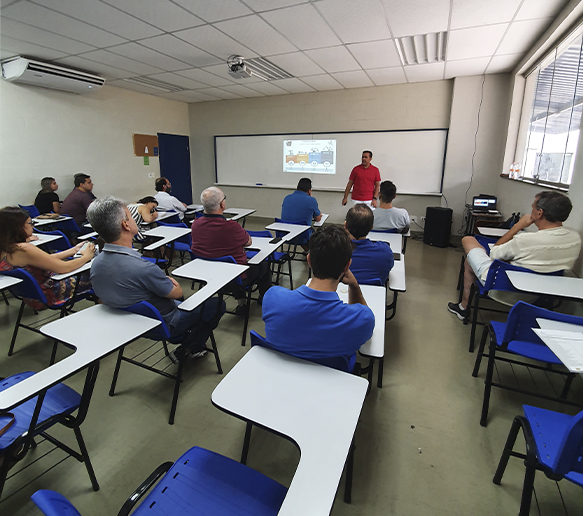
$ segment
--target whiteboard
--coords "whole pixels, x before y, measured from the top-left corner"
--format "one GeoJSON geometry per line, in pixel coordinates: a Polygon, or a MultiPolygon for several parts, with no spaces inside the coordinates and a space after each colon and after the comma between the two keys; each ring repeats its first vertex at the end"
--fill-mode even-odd
{"type": "Polygon", "coordinates": [[[382,181],[387,180],[394,182],[400,194],[441,194],[448,129],[436,129],[379,131],[365,132],[311,133],[268,134],[260,135],[218,135],[214,137],[215,148],[216,182],[221,185],[282,187],[295,189],[301,176],[311,178],[314,190],[344,190],[353,167],[360,164],[362,151],[370,149],[373,153],[372,164],[379,168],[382,181]],[[336,174],[301,173],[283,172],[283,142],[288,139],[313,139],[317,140],[336,139],[336,174]]]}

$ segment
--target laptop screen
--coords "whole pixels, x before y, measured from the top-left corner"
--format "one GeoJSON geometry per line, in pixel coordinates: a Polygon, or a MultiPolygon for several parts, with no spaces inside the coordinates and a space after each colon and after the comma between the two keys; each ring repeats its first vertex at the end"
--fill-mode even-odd
{"type": "Polygon", "coordinates": [[[477,209],[481,209],[485,210],[494,209],[496,208],[497,199],[494,197],[483,197],[479,196],[473,198],[473,207],[477,209]]]}

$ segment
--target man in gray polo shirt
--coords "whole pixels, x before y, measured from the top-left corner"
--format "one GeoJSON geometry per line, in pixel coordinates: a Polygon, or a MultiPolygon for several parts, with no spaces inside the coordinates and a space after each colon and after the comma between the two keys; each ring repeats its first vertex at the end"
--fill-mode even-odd
{"type": "Polygon", "coordinates": [[[182,340],[182,345],[174,351],[172,358],[179,358],[187,353],[194,357],[203,355],[206,341],[225,311],[225,303],[217,298],[210,299],[193,311],[181,311],[177,307],[183,296],[182,288],[174,279],[167,276],[158,266],[141,258],[140,254],[132,247],[132,241],[138,230],[136,223],[130,214],[125,203],[112,197],[94,200],[88,209],[87,216],[90,223],[106,243],[101,253],[95,258],[91,268],[91,279],[94,290],[103,303],[114,308],[125,308],[141,301],[147,301],[157,308],[170,329],[172,340],[182,340]]]}

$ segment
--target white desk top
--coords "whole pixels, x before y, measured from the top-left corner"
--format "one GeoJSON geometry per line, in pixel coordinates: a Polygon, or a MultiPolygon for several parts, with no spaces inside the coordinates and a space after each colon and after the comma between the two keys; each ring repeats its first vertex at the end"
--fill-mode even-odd
{"type": "Polygon", "coordinates": [[[191,229],[187,227],[183,228],[177,227],[159,226],[144,232],[144,235],[154,237],[159,237],[161,239],[145,247],[144,249],[149,251],[154,250],[191,233],[191,229]]]}
{"type": "Polygon", "coordinates": [[[45,219],[33,218],[34,225],[37,227],[50,224],[54,224],[60,222],[73,219],[69,216],[59,216],[58,218],[52,219],[45,219]]]}
{"type": "Polygon", "coordinates": [[[5,390],[0,393],[0,410],[7,410],[36,395],[43,390],[65,379],[95,361],[100,359],[160,324],[157,320],[100,305],[94,306],[49,323],[41,328],[41,333],[75,347],[75,353],[5,390]]]}
{"type": "Polygon", "coordinates": [[[22,282],[22,280],[18,278],[13,277],[4,275],[0,275],[0,291],[8,288],[12,286],[21,282],[22,282]]]}
{"type": "Polygon", "coordinates": [[[244,265],[199,259],[195,259],[175,269],[172,273],[175,276],[186,278],[193,280],[201,280],[206,282],[204,286],[180,304],[177,308],[188,311],[193,310],[203,302],[212,296],[219,290],[248,269],[249,265],[244,265]]]}
{"type": "Polygon", "coordinates": [[[224,213],[227,220],[232,220],[236,221],[249,215],[257,211],[255,209],[235,208],[226,208],[224,213]],[[227,215],[232,215],[231,217],[227,215]]]}
{"type": "Polygon", "coordinates": [[[176,215],[178,215],[178,213],[174,211],[162,211],[158,212],[157,210],[157,217],[154,221],[149,223],[145,222],[146,225],[150,224],[158,222],[158,221],[166,219],[176,215]]]}
{"type": "Polygon", "coordinates": [[[251,265],[259,264],[272,253],[278,249],[285,241],[284,238],[277,243],[272,244],[270,241],[273,238],[263,237],[256,237],[252,236],[252,245],[246,247],[246,249],[253,250],[258,250],[258,253],[248,260],[248,264],[251,265]]]}
{"type": "Polygon", "coordinates": [[[59,281],[67,278],[90,270],[93,259],[91,261],[87,262],[73,271],[66,273],[52,275],[52,280],[59,281]]]}
{"type": "Polygon", "coordinates": [[[313,221],[313,226],[316,227],[321,227],[325,222],[329,216],[329,214],[323,213],[321,213],[321,219],[318,221],[313,221]]]}
{"type": "Polygon", "coordinates": [[[395,254],[400,254],[400,260],[394,260],[394,265],[389,274],[388,288],[393,291],[406,292],[405,264],[405,255],[395,252],[395,254]]]}
{"type": "Polygon", "coordinates": [[[191,204],[187,206],[188,211],[189,210],[198,211],[202,211],[203,209],[203,205],[199,204],[191,204]]]}
{"type": "Polygon", "coordinates": [[[537,322],[541,328],[533,328],[533,330],[539,337],[563,363],[571,372],[578,373],[583,373],[583,326],[544,319],[537,318],[537,322]]]}
{"type": "Polygon", "coordinates": [[[583,278],[560,276],[553,276],[516,271],[505,271],[511,283],[516,289],[537,294],[542,294],[575,299],[583,299],[583,278]]]}
{"type": "Polygon", "coordinates": [[[278,515],[329,514],[337,489],[364,400],[368,384],[366,379],[324,366],[279,353],[256,345],[235,365],[214,390],[211,397],[213,404],[230,413],[268,428],[289,437],[297,444],[301,452],[300,460],[287,494],[278,515]]]}
{"type": "Polygon", "coordinates": [[[311,228],[311,226],[275,222],[265,227],[267,228],[265,229],[284,232],[288,233],[283,236],[283,240],[287,241],[293,239],[307,230],[311,228]]]}
{"type": "Polygon", "coordinates": [[[59,235],[47,235],[39,233],[34,233],[32,234],[38,237],[37,241],[36,239],[30,242],[32,244],[36,246],[39,246],[59,239],[63,237],[59,235]]]}
{"type": "Polygon", "coordinates": [[[98,233],[94,231],[93,232],[87,233],[83,235],[80,235],[76,238],[79,240],[85,240],[98,237],[98,233]]]}
{"type": "Polygon", "coordinates": [[[480,234],[486,236],[496,237],[500,237],[507,233],[510,230],[501,228],[484,227],[478,226],[477,229],[480,234]]]}
{"type": "Polygon", "coordinates": [[[394,253],[401,253],[403,244],[402,239],[403,235],[399,233],[388,233],[376,232],[372,231],[365,237],[372,241],[383,241],[388,243],[394,253]]]}

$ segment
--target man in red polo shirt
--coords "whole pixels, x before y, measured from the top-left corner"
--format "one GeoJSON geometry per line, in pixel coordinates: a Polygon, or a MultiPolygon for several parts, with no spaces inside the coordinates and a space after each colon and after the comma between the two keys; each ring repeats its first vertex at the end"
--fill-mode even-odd
{"type": "MultiPolygon", "coordinates": [[[[203,216],[195,220],[192,225],[192,244],[191,249],[194,254],[203,258],[216,258],[224,256],[231,256],[240,264],[247,265],[247,259],[245,247],[251,244],[252,240],[247,231],[235,221],[227,221],[223,214],[226,208],[226,197],[221,189],[214,187],[209,187],[202,192],[201,199],[204,209],[203,216]]],[[[264,261],[260,264],[251,266],[249,270],[241,276],[245,287],[253,283],[258,285],[260,303],[265,293],[271,285],[271,274],[268,262],[264,261]]],[[[239,304],[243,309],[244,293],[235,291],[235,294],[239,304]]]]}
{"type": "Polygon", "coordinates": [[[360,203],[376,208],[378,199],[381,180],[379,170],[376,166],[370,164],[373,155],[371,151],[366,150],[362,152],[362,163],[352,169],[344,194],[342,205],[346,205],[350,191],[352,191],[351,199],[354,205],[360,203]]]}

